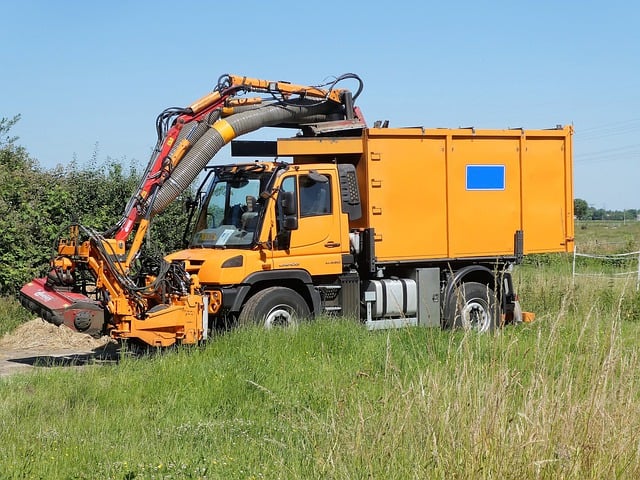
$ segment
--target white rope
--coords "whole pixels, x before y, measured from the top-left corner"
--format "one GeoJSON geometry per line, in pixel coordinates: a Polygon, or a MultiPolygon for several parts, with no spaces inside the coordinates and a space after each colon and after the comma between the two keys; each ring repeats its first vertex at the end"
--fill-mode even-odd
{"type": "Polygon", "coordinates": [[[578,253],[577,246],[574,245],[572,268],[573,281],[575,282],[575,277],[579,276],[586,277],[608,278],[613,279],[623,277],[636,276],[636,290],[640,290],[640,251],[629,252],[625,253],[604,255],[598,254],[578,253]],[[611,273],[578,273],[576,267],[576,258],[578,257],[589,258],[599,260],[616,260],[627,257],[636,257],[637,267],[634,271],[630,271],[611,273]]]}
{"type": "Polygon", "coordinates": [[[637,271],[634,270],[634,271],[614,273],[607,274],[599,273],[574,273],[575,276],[593,277],[604,278],[623,276],[628,276],[637,274],[637,271]]]}
{"type": "Polygon", "coordinates": [[[640,255],[640,251],[636,251],[634,252],[616,254],[604,255],[590,254],[574,252],[575,256],[580,257],[592,258],[597,259],[602,259],[606,260],[630,256],[636,256],[640,255]]]}

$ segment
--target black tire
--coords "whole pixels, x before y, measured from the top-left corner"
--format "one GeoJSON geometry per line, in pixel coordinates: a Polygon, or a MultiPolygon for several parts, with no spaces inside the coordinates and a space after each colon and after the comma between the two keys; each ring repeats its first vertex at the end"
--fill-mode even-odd
{"type": "Polygon", "coordinates": [[[462,284],[454,293],[449,300],[448,311],[453,312],[453,316],[449,318],[446,327],[451,328],[457,328],[476,331],[480,333],[493,332],[496,328],[499,315],[494,291],[487,285],[475,282],[468,282],[462,284]]]}
{"type": "Polygon", "coordinates": [[[307,319],[310,315],[310,311],[308,306],[304,299],[296,292],[288,288],[282,287],[270,287],[260,291],[254,295],[247,301],[238,318],[238,324],[241,326],[254,325],[260,325],[267,329],[275,327],[282,327],[289,328],[294,327],[301,321],[307,319]]]}

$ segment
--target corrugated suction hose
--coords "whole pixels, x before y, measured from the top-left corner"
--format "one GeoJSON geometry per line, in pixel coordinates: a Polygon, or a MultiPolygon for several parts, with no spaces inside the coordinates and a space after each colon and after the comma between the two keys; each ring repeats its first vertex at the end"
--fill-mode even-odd
{"type": "Polygon", "coordinates": [[[231,115],[224,120],[220,120],[212,125],[199,139],[175,168],[171,175],[159,190],[151,211],[151,217],[161,212],[191,184],[208,163],[224,145],[234,138],[256,130],[262,127],[277,125],[283,123],[304,123],[305,118],[312,117],[316,120],[318,115],[335,111],[338,107],[335,103],[325,102],[320,103],[308,100],[302,99],[290,102],[270,104],[231,115]],[[220,122],[227,122],[223,129],[215,128],[220,122]],[[226,132],[224,137],[220,130],[226,132]]]}

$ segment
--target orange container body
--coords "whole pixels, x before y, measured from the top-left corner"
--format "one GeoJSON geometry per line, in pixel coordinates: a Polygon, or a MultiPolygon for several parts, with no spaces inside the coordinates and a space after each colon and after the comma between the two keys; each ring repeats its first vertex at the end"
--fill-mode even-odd
{"type": "Polygon", "coordinates": [[[520,130],[424,129],[416,128],[394,129],[369,129],[365,132],[363,157],[357,166],[364,216],[352,226],[375,229],[377,260],[381,261],[509,256],[514,254],[514,236],[516,231],[523,231],[524,253],[565,252],[572,250],[574,233],[572,169],[572,127],[550,130],[520,130]]]}

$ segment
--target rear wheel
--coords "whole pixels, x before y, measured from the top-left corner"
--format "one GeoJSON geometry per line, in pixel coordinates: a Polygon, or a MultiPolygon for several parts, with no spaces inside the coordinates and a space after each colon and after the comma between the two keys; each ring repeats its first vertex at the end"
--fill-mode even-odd
{"type": "Polygon", "coordinates": [[[452,328],[459,328],[467,330],[473,330],[481,333],[494,331],[496,327],[497,323],[498,314],[495,295],[494,291],[487,285],[475,282],[468,282],[462,284],[456,291],[449,300],[449,311],[453,312],[453,317],[448,319],[447,327],[452,328]]]}
{"type": "Polygon", "coordinates": [[[238,320],[239,325],[243,326],[250,325],[260,325],[268,329],[276,327],[294,327],[301,321],[308,318],[310,314],[308,306],[304,299],[296,292],[288,288],[282,287],[271,287],[258,292],[247,301],[240,314],[238,320]]]}

